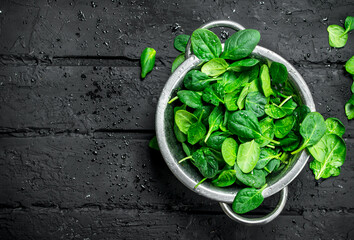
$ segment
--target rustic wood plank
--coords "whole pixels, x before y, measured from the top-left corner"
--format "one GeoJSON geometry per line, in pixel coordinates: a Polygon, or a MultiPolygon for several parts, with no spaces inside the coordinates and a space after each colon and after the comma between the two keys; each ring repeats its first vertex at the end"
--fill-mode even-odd
{"type": "MultiPolygon", "coordinates": [[[[150,134],[113,134],[109,133],[92,136],[72,135],[57,135],[41,137],[13,137],[0,139],[0,190],[0,205],[12,207],[27,207],[36,206],[70,208],[77,208],[87,206],[98,206],[104,209],[118,208],[139,209],[150,209],[190,211],[221,211],[217,203],[199,196],[189,190],[174,177],[159,154],[147,148],[150,134]]],[[[348,151],[347,159],[342,169],[340,176],[317,182],[307,166],[290,186],[290,194],[285,212],[296,214],[306,210],[318,209],[347,210],[353,210],[354,193],[353,189],[354,153],[354,139],[347,139],[348,151]]],[[[277,201],[279,196],[266,201],[263,207],[255,212],[261,213],[268,212],[277,201]]]]}
{"type": "Polygon", "coordinates": [[[90,67],[72,66],[67,67],[49,66],[25,66],[19,67],[15,66],[0,70],[1,81],[0,92],[0,112],[0,125],[5,132],[9,129],[42,128],[52,129],[54,131],[68,130],[72,131],[89,132],[99,129],[154,129],[154,118],[157,102],[164,83],[167,81],[169,72],[165,67],[163,71],[156,69],[143,81],[140,80],[140,69],[135,67],[90,67]]]}
{"type": "MultiPolygon", "coordinates": [[[[137,67],[130,67],[58,66],[34,65],[36,66],[9,66],[0,70],[0,121],[0,128],[2,132],[17,131],[21,129],[48,129],[54,132],[73,131],[84,132],[92,132],[99,129],[120,130],[154,130],[155,112],[158,99],[163,87],[169,76],[169,66],[158,66],[143,82],[139,76],[141,70],[137,67]]],[[[350,133],[354,130],[353,122],[347,120],[344,110],[344,105],[350,97],[351,78],[340,65],[330,67],[297,65],[296,67],[300,72],[309,86],[314,98],[317,110],[326,117],[338,117],[347,128],[346,137],[350,137],[350,133]]]]}
{"type": "Polygon", "coordinates": [[[127,57],[133,59],[139,59],[140,54],[146,46],[154,47],[158,53],[158,58],[173,57],[177,56],[177,52],[172,48],[173,38],[181,32],[188,34],[205,22],[217,19],[230,19],[238,22],[249,28],[255,28],[261,32],[262,38],[260,45],[270,48],[291,61],[332,62],[343,62],[351,57],[354,44],[354,40],[351,36],[346,47],[338,50],[329,48],[326,28],[330,24],[341,24],[345,17],[351,14],[354,4],[351,0],[329,2],[305,1],[300,4],[289,1],[285,2],[277,1],[249,1],[235,2],[230,0],[220,1],[207,0],[203,2],[184,0],[177,3],[169,1],[148,1],[144,2],[118,1],[112,1],[108,0],[93,4],[89,1],[72,2],[68,1],[27,1],[29,2],[7,0],[0,5],[2,10],[2,19],[1,32],[7,33],[0,36],[0,54],[25,54],[42,58],[46,56],[104,56],[127,57]]]}
{"type": "Polygon", "coordinates": [[[265,226],[250,227],[233,222],[226,215],[209,213],[200,214],[196,213],[192,215],[188,213],[133,210],[114,209],[109,211],[96,208],[84,208],[71,211],[58,209],[36,209],[0,209],[0,216],[0,233],[3,239],[104,239],[140,239],[142,235],[146,239],[274,239],[348,239],[354,239],[353,227],[354,219],[353,213],[343,212],[336,212],[314,211],[305,212],[300,216],[281,216],[265,226]]]}

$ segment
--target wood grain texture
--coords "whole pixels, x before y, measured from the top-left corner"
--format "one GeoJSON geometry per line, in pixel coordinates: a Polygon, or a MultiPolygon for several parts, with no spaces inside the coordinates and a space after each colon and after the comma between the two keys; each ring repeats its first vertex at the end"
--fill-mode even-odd
{"type": "Polygon", "coordinates": [[[354,219],[353,213],[341,212],[310,211],[298,216],[281,216],[266,226],[249,227],[233,222],[224,214],[196,213],[192,214],[169,211],[125,210],[120,209],[104,210],[97,208],[84,208],[72,210],[50,209],[37,208],[31,209],[0,210],[0,224],[6,226],[0,230],[0,234],[7,239],[90,239],[142,239],[142,235],[146,239],[265,239],[336,239],[340,240],[353,239],[354,235],[353,229],[354,219]],[[6,222],[2,219],[12,219],[6,222]]]}
{"type": "MultiPolygon", "coordinates": [[[[41,58],[46,55],[51,56],[106,56],[125,57],[138,60],[142,51],[147,45],[156,49],[158,58],[175,57],[178,53],[172,48],[173,38],[180,33],[191,34],[193,30],[199,27],[202,23],[217,19],[228,19],[236,21],[248,28],[258,29],[262,35],[261,45],[275,51],[290,60],[299,61],[305,60],[316,62],[342,62],[351,57],[352,53],[348,47],[337,50],[329,48],[326,27],[331,24],[341,24],[347,15],[351,15],[354,4],[351,0],[322,2],[318,1],[304,1],[300,4],[296,1],[215,1],[207,0],[202,2],[186,0],[176,2],[172,1],[116,1],[106,0],[95,3],[95,8],[90,1],[73,2],[69,1],[31,1],[24,3],[20,1],[3,2],[3,11],[2,32],[10,32],[12,27],[20,30],[10,34],[0,35],[0,54],[23,54],[35,56],[41,58]]],[[[353,47],[354,39],[350,37],[349,41],[353,47]]]]}
{"type": "MultiPolygon", "coordinates": [[[[37,206],[67,208],[73,209],[92,205],[107,209],[111,208],[177,210],[193,212],[197,210],[222,212],[217,203],[199,196],[188,189],[174,177],[158,152],[148,148],[149,134],[127,134],[97,133],[92,136],[73,135],[69,136],[57,136],[6,138],[1,139],[0,164],[2,171],[0,178],[0,205],[12,207],[27,207],[37,206]]],[[[290,195],[284,214],[294,214],[313,209],[343,210],[352,211],[354,195],[353,186],[354,177],[353,173],[354,139],[347,140],[348,154],[340,175],[323,181],[316,181],[308,165],[290,186],[290,195]]],[[[264,213],[273,207],[277,200],[278,195],[266,202],[264,209],[257,209],[258,213],[264,213]]]]}

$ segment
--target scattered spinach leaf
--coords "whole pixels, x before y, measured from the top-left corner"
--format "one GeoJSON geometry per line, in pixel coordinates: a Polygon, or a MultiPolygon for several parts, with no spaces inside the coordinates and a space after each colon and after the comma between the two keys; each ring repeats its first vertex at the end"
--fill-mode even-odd
{"type": "Polygon", "coordinates": [[[142,53],[140,58],[141,68],[141,77],[144,78],[145,78],[148,73],[153,69],[155,62],[156,51],[152,48],[145,48],[142,53]]]}
{"type": "Polygon", "coordinates": [[[158,151],[160,150],[157,140],[157,138],[155,135],[149,142],[149,147],[155,150],[159,150],[158,151]]]}
{"type": "Polygon", "coordinates": [[[308,148],[309,152],[315,158],[310,164],[310,169],[312,169],[317,180],[321,178],[327,178],[331,176],[338,176],[340,172],[340,168],[345,161],[346,153],[346,147],[345,143],[342,138],[335,134],[325,134],[321,139],[321,140],[314,145],[308,148]]]}
{"type": "Polygon", "coordinates": [[[176,70],[178,66],[182,64],[185,60],[185,55],[186,54],[182,53],[178,56],[177,56],[175,60],[173,61],[171,71],[172,73],[176,70]]]}
{"type": "Polygon", "coordinates": [[[327,132],[325,133],[331,134],[335,134],[339,136],[340,137],[342,137],[345,132],[345,127],[341,121],[339,119],[335,118],[331,117],[333,118],[327,118],[325,121],[327,129],[327,132]]]}
{"type": "Polygon", "coordinates": [[[186,48],[188,42],[190,37],[189,35],[181,34],[177,36],[176,36],[174,40],[174,45],[175,49],[183,53],[185,52],[186,48]]]}
{"type": "Polygon", "coordinates": [[[346,32],[345,34],[345,29],[337,25],[330,25],[327,29],[327,30],[329,34],[329,44],[331,47],[340,48],[344,47],[346,43],[348,38],[348,34],[346,32]]]}

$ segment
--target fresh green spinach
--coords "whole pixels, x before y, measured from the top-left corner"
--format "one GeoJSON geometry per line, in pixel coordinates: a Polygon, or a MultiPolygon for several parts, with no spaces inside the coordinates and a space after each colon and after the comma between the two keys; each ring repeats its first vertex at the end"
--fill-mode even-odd
{"type": "Polygon", "coordinates": [[[151,72],[154,66],[155,62],[156,51],[152,48],[145,48],[142,53],[140,58],[141,68],[141,78],[145,78],[148,73],[151,72]]]}
{"type": "Polygon", "coordinates": [[[261,189],[249,188],[245,188],[240,190],[235,197],[235,198],[232,205],[233,212],[234,211],[239,214],[243,214],[253,210],[260,206],[264,199],[262,193],[266,186],[265,184],[261,189]]]}
{"type": "Polygon", "coordinates": [[[241,30],[235,33],[225,41],[224,51],[221,56],[221,58],[233,60],[238,60],[246,57],[251,54],[254,49],[260,40],[260,34],[257,30],[249,29],[244,29],[246,30],[241,30]]]}
{"type": "Polygon", "coordinates": [[[237,155],[238,147],[238,145],[236,141],[232,138],[226,138],[222,144],[221,151],[224,160],[229,166],[233,166],[235,163],[237,155]]]}
{"type": "Polygon", "coordinates": [[[204,61],[208,61],[214,58],[218,58],[222,52],[222,48],[220,40],[214,33],[208,30],[204,29],[196,29],[192,34],[191,39],[191,43],[194,54],[200,59],[204,61]]]}

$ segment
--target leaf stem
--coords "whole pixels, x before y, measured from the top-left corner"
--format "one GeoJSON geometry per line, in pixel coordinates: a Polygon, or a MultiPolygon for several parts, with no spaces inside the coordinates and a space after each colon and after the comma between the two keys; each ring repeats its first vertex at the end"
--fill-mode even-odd
{"type": "Polygon", "coordinates": [[[179,96],[177,96],[173,98],[167,103],[170,104],[179,98],[177,97],[179,96]]]}
{"type": "Polygon", "coordinates": [[[275,146],[269,144],[265,146],[268,146],[266,147],[273,148],[274,150],[275,146]]]}
{"type": "Polygon", "coordinates": [[[203,178],[198,184],[194,186],[194,189],[196,189],[200,184],[204,182],[207,178],[203,178]]]}
{"type": "Polygon", "coordinates": [[[182,159],[178,162],[179,164],[189,159],[192,159],[192,156],[188,156],[182,159]]]}
{"type": "Polygon", "coordinates": [[[222,77],[218,77],[216,78],[211,78],[203,80],[206,82],[213,81],[215,81],[222,80],[224,78],[222,77]]]}
{"type": "Polygon", "coordinates": [[[307,145],[307,142],[304,142],[301,146],[301,147],[296,150],[290,153],[293,155],[301,151],[307,147],[306,143],[307,145]]]}
{"type": "Polygon", "coordinates": [[[271,142],[276,144],[280,144],[281,143],[273,139],[271,139],[262,135],[260,136],[265,139],[270,141],[271,142]]]}
{"type": "Polygon", "coordinates": [[[265,170],[269,173],[271,173],[271,171],[266,167],[264,167],[264,171],[265,170]]]}
{"type": "Polygon", "coordinates": [[[262,191],[266,188],[268,184],[266,184],[262,186],[258,191],[262,191]]]}
{"type": "Polygon", "coordinates": [[[280,107],[282,107],[286,102],[292,98],[292,96],[290,96],[286,98],[279,106],[280,107]]]}
{"type": "Polygon", "coordinates": [[[204,141],[206,143],[212,132],[210,128],[209,129],[204,141]]]}

